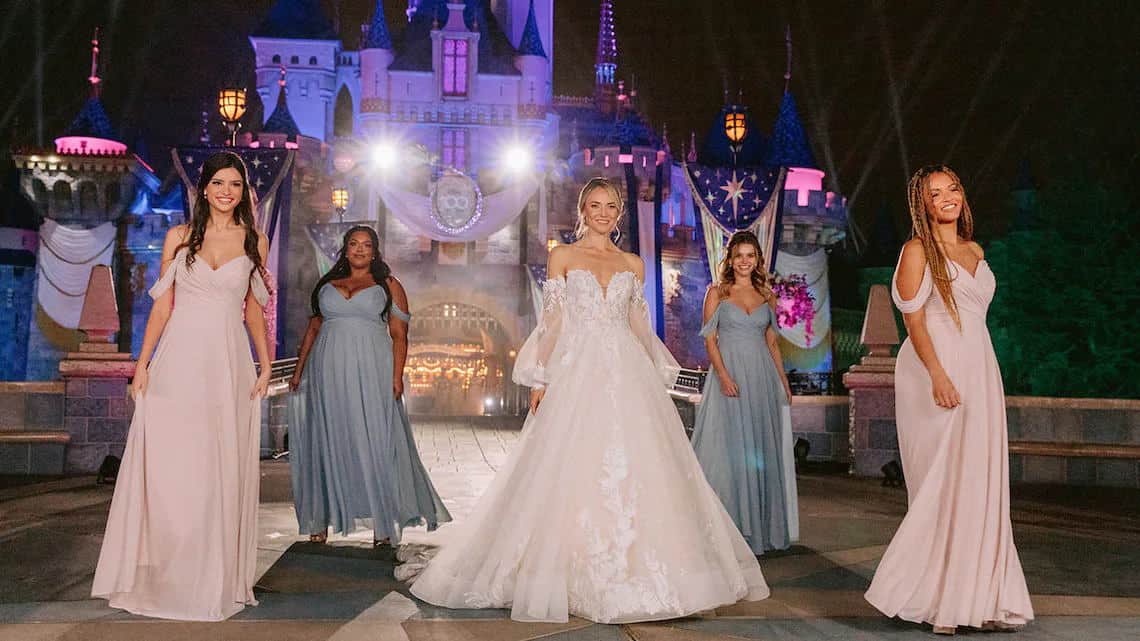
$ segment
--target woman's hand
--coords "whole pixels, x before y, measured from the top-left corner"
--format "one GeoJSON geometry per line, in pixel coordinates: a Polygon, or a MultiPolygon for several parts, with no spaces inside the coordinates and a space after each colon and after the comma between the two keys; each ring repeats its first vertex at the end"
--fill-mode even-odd
{"type": "Polygon", "coordinates": [[[545,394],[545,388],[532,388],[530,393],[529,410],[531,414],[535,414],[545,394]]]}
{"type": "Polygon", "coordinates": [[[783,387],[785,392],[788,405],[791,405],[792,401],[792,392],[790,388],[790,385],[787,379],[783,377],[783,387]]]}
{"type": "Polygon", "coordinates": [[[401,377],[394,377],[393,382],[393,388],[394,398],[397,400],[401,399],[404,391],[404,383],[401,377]]]}
{"type": "Polygon", "coordinates": [[[147,366],[139,361],[136,365],[135,372],[131,382],[132,398],[136,401],[143,396],[148,383],[148,373],[147,366]]]}
{"type": "Polygon", "coordinates": [[[957,407],[961,403],[960,396],[956,388],[948,376],[945,372],[940,372],[932,376],[932,395],[937,406],[950,409],[957,407]]]}
{"type": "Polygon", "coordinates": [[[302,374],[302,370],[296,369],[290,380],[289,385],[290,391],[295,391],[298,389],[301,379],[302,374]]]}
{"type": "Polygon", "coordinates": [[[267,394],[271,373],[270,368],[266,367],[262,367],[262,372],[259,376],[250,395],[250,400],[255,400],[260,398],[264,398],[267,394]]]}
{"type": "Polygon", "coordinates": [[[726,397],[739,397],[739,391],[738,387],[732,378],[727,373],[718,375],[722,392],[726,397]]]}

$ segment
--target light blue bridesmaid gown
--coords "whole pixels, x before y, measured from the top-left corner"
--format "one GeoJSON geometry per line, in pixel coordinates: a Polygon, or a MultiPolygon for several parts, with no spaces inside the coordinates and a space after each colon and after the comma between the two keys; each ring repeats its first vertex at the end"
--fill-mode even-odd
{"type": "Polygon", "coordinates": [[[705,475],[754,552],[760,554],[767,550],[788,548],[798,538],[799,520],[789,408],[781,379],[765,342],[765,331],[775,318],[771,308],[766,304],[749,314],[726,299],[719,304],[713,315],[700,331],[702,337],[717,333],[717,342],[725,367],[739,389],[739,397],[725,397],[714,371],[707,377],[697,412],[692,443],[705,475]]]}
{"type": "MultiPolygon", "coordinates": [[[[394,398],[392,341],[387,323],[380,316],[387,297],[380,285],[361,290],[348,299],[329,283],[318,293],[323,322],[312,347],[297,391],[289,399],[290,456],[294,502],[301,534],[320,534],[330,526],[337,532],[348,533],[358,528],[372,528],[376,539],[389,538],[397,544],[402,528],[425,523],[431,529],[452,519],[435,490],[420,459],[403,401],[394,398]]],[[[389,314],[407,321],[409,316],[393,304],[389,314]]]]}

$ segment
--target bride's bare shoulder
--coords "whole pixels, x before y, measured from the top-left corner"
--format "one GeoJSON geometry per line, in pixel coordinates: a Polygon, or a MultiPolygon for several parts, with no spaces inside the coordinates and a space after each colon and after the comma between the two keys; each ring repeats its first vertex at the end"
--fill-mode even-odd
{"type": "Polygon", "coordinates": [[[547,266],[547,278],[554,278],[560,276],[564,276],[575,250],[570,246],[564,245],[560,245],[555,247],[549,252],[547,266]]]}
{"type": "Polygon", "coordinates": [[[645,269],[644,262],[639,255],[623,251],[622,256],[627,268],[631,271],[640,279],[644,279],[644,273],[645,269]]]}

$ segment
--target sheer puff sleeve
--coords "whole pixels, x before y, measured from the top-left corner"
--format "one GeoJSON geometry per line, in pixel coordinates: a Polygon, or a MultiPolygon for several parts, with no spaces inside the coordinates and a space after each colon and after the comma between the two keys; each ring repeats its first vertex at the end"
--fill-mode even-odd
{"type": "Polygon", "coordinates": [[[565,300],[566,286],[565,280],[559,277],[546,280],[543,286],[543,300],[542,313],[537,326],[520,349],[517,356],[512,377],[515,383],[537,389],[545,388],[549,380],[547,366],[556,347],[562,332],[563,314],[563,305],[565,300]]]}
{"type": "Polygon", "coordinates": [[[651,327],[648,305],[643,292],[643,283],[638,279],[632,296],[630,300],[629,319],[631,330],[635,337],[639,341],[656,368],[665,385],[669,388],[675,383],[681,367],[664,344],[658,337],[651,327]]]}

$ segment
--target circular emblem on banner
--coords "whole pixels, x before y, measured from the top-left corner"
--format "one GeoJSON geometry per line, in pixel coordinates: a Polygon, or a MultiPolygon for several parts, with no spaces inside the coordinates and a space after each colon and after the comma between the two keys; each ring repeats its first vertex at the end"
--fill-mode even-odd
{"type": "Polygon", "coordinates": [[[477,184],[470,177],[456,171],[448,171],[433,183],[431,199],[433,221],[438,228],[447,233],[456,234],[463,232],[477,223],[482,213],[483,196],[477,184]]]}

